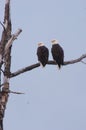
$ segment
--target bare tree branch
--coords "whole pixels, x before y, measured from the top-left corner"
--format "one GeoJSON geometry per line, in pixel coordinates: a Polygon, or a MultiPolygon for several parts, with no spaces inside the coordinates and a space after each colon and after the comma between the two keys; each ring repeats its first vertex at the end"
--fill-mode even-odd
{"type": "Polygon", "coordinates": [[[18,75],[31,70],[40,66],[40,65],[41,64],[37,63],[35,64],[34,64],[30,66],[23,68],[15,72],[10,74],[10,78],[14,77],[18,75]]]}
{"type": "Polygon", "coordinates": [[[9,90],[10,91],[3,91],[0,93],[7,93],[18,94],[24,94],[26,93],[18,92],[17,92],[9,90]]]}
{"type": "Polygon", "coordinates": [[[19,94],[24,94],[26,93],[19,92],[15,92],[10,90],[9,93],[17,94],[21,95],[19,94]]]}
{"type": "Polygon", "coordinates": [[[19,92],[15,92],[10,90],[9,93],[18,94],[24,94],[26,93],[19,92]]]}
{"type": "Polygon", "coordinates": [[[11,46],[14,40],[17,39],[18,35],[23,31],[20,29],[18,29],[16,33],[12,35],[12,36],[8,41],[5,47],[5,55],[7,51],[11,46]]]}
{"type": "Polygon", "coordinates": [[[72,64],[80,62],[84,59],[86,58],[86,54],[84,54],[78,58],[74,60],[64,62],[64,65],[72,64]]]}
{"type": "MultiPolygon", "coordinates": [[[[21,69],[15,72],[10,74],[10,78],[14,77],[23,73],[31,70],[36,68],[40,66],[40,64],[38,63],[31,65],[27,67],[21,69]]],[[[81,62],[85,57],[86,59],[86,54],[83,54],[82,56],[76,59],[68,61],[65,61],[63,65],[67,65],[76,63],[81,62]]],[[[56,62],[51,60],[50,61],[49,60],[47,64],[50,65],[56,65],[56,62]]]]}

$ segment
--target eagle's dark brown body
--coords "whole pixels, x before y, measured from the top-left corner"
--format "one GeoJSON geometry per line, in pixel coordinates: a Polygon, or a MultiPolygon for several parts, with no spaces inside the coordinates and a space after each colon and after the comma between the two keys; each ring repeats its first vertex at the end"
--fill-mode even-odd
{"type": "Polygon", "coordinates": [[[41,47],[38,47],[37,52],[38,60],[42,65],[43,67],[47,64],[49,55],[49,51],[47,47],[43,46],[39,46],[41,47]]]}
{"type": "Polygon", "coordinates": [[[64,61],[64,52],[62,48],[59,44],[53,44],[51,50],[52,55],[54,60],[55,60],[58,65],[58,66],[60,69],[62,64],[63,66],[64,61]]]}

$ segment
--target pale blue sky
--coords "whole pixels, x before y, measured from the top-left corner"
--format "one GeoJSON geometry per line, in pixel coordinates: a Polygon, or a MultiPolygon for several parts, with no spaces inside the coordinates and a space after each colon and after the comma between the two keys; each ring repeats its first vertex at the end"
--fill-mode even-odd
{"type": "MultiPolygon", "coordinates": [[[[8,102],[4,120],[4,126],[5,130],[15,130],[19,129],[24,130],[24,129],[31,130],[86,130],[86,71],[86,64],[78,63],[73,65],[63,66],[61,70],[58,70],[57,66],[50,66],[48,65],[43,69],[40,67],[33,70],[25,73],[21,75],[10,80],[10,90],[25,92],[25,95],[16,95],[10,94],[9,100],[8,102]]],[[[28,66],[37,62],[36,49],[37,51],[37,43],[41,41],[45,43],[45,45],[49,48],[50,54],[50,59],[52,59],[51,52],[51,46],[50,41],[54,38],[58,39],[61,45],[64,49],[65,57],[65,61],[77,58],[86,52],[86,0],[42,0],[44,1],[38,0],[33,0],[29,1],[27,0],[23,1],[19,0],[11,0],[11,14],[13,26],[13,34],[20,27],[23,31],[18,38],[13,44],[12,53],[12,66],[11,68],[12,72],[24,67],[28,66]]],[[[3,14],[4,0],[0,4],[0,21],[3,21],[3,14]]],[[[0,34],[2,28],[0,26],[0,34]]]]}

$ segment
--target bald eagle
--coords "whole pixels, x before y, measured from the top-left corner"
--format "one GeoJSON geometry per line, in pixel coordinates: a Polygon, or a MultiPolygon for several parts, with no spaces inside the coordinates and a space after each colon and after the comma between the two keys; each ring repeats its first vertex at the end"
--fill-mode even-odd
{"type": "Polygon", "coordinates": [[[38,43],[37,54],[38,60],[43,67],[45,67],[46,63],[47,64],[49,56],[49,51],[47,47],[42,43],[38,43]]]}
{"type": "Polygon", "coordinates": [[[58,41],[57,40],[53,40],[51,41],[52,45],[51,51],[53,59],[58,65],[59,69],[62,67],[60,66],[64,64],[64,52],[61,46],[60,46],[58,41]]]}

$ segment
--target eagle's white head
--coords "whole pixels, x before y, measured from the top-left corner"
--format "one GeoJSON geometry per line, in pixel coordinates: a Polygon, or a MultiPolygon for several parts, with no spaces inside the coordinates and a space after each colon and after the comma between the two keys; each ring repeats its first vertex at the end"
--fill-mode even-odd
{"type": "Polygon", "coordinates": [[[44,43],[40,42],[39,44],[38,42],[38,47],[44,46],[44,43]]]}
{"type": "Polygon", "coordinates": [[[52,42],[50,43],[54,44],[58,44],[60,42],[58,40],[54,39],[50,41],[52,42]]]}

